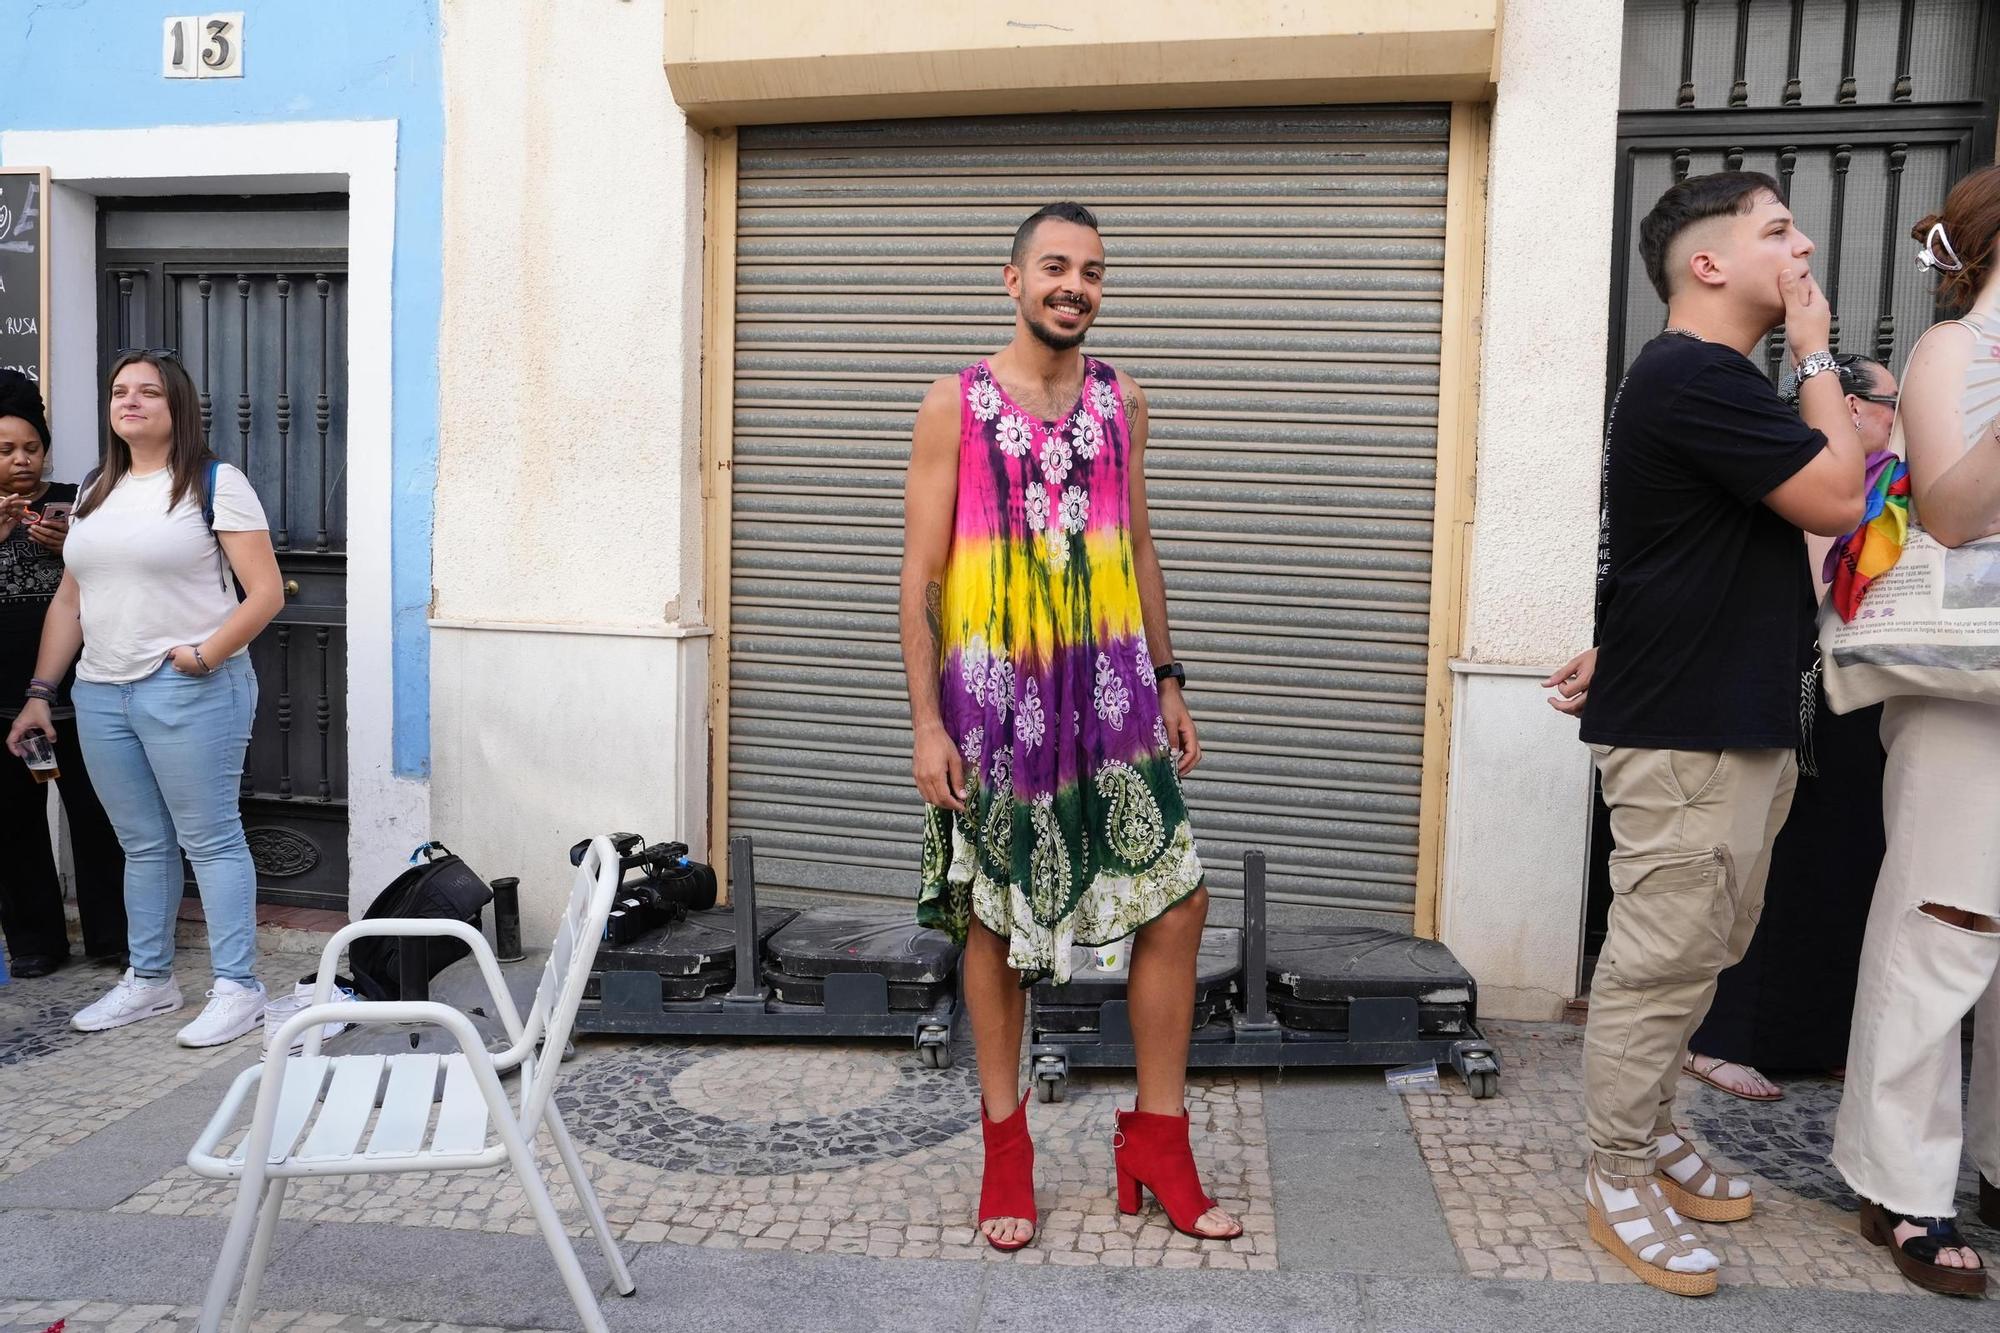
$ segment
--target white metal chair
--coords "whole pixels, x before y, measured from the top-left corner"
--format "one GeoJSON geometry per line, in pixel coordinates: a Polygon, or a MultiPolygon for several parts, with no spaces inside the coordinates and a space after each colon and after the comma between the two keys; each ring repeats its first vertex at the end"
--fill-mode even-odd
{"type": "Polygon", "coordinates": [[[288,1185],[293,1178],[389,1172],[475,1170],[510,1161],[585,1329],[605,1333],[606,1323],[530,1148],[540,1128],[548,1128],[622,1296],[636,1289],[573,1141],[552,1100],[563,1053],[620,878],[619,858],[609,840],[599,836],[588,848],[525,1025],[513,1004],[490,947],[476,929],[456,921],[384,919],[354,922],[337,933],[322,951],[314,1003],[285,1021],[271,1046],[274,1056],[238,1077],[188,1155],[189,1166],[202,1176],[239,1180],[237,1200],[201,1315],[200,1333],[217,1333],[237,1274],[249,1254],[231,1328],[247,1331],[288,1185]],[[328,1003],[339,957],[351,940],[367,935],[454,936],[469,944],[512,1044],[504,1052],[490,1053],[465,1013],[436,1002],[328,1003]],[[453,1054],[320,1055],[321,1025],[333,1021],[361,1024],[428,1024],[456,1037],[460,1049],[453,1054]],[[254,1087],[257,1095],[248,1135],[229,1156],[217,1155],[254,1087]],[[510,1105],[500,1076],[518,1070],[518,1101],[510,1105]],[[303,1053],[277,1059],[304,1032],[303,1053]]]}

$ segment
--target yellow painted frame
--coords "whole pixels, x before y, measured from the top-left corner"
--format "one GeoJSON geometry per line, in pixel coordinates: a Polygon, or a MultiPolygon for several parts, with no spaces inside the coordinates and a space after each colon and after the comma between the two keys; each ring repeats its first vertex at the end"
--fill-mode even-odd
{"type": "Polygon", "coordinates": [[[1414,928],[1419,937],[1436,938],[1442,880],[1454,682],[1449,663],[1459,653],[1464,621],[1464,595],[1474,509],[1480,358],[1480,327],[1484,280],[1486,197],[1491,109],[1484,103],[1456,103],[1452,109],[1448,164],[1431,585],[1414,928]]]}
{"type": "MultiPolygon", "coordinates": [[[[730,598],[733,471],[733,422],[737,181],[738,140],[734,129],[724,128],[706,134],[705,171],[701,465],[704,524],[704,615],[712,630],[708,650],[708,711],[710,754],[708,790],[708,862],[717,868],[728,866],[729,679],[731,644],[730,598]]],[[[723,900],[729,894],[724,873],[723,900]]]]}

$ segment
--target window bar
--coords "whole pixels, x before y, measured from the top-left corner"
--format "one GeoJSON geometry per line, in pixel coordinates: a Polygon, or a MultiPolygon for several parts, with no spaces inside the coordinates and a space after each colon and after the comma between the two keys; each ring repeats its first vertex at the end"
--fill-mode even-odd
{"type": "Polygon", "coordinates": [[[197,287],[201,302],[202,324],[202,350],[200,396],[201,423],[204,442],[212,445],[213,402],[211,392],[209,350],[210,344],[210,314],[213,283],[208,274],[200,274],[198,278],[197,287]]]}
{"type": "Polygon", "coordinates": [[[280,686],[276,714],[279,737],[280,776],[279,781],[279,795],[283,798],[292,797],[291,754],[292,711],[290,655],[291,625],[280,624],[275,627],[280,671],[280,686]]]}
{"type": "Polygon", "coordinates": [[[320,325],[320,364],[319,387],[315,402],[315,414],[318,437],[318,525],[315,549],[322,553],[329,549],[328,528],[328,488],[327,481],[328,435],[330,419],[330,402],[328,392],[329,358],[329,314],[328,301],[331,285],[327,274],[315,274],[315,284],[319,303],[320,325]]]}
{"type": "Polygon", "coordinates": [[[135,340],[132,335],[131,304],[134,284],[132,271],[121,271],[118,275],[119,305],[118,317],[119,337],[118,346],[128,348],[134,345],[135,340]]]}
{"type": "Polygon", "coordinates": [[[1746,107],[1748,102],[1747,74],[1747,49],[1751,0],[1738,0],[1735,53],[1734,78],[1727,104],[1732,108],[1746,107]]]}
{"type": "MultiPolygon", "coordinates": [[[[1778,381],[1786,342],[1784,330],[1781,325],[1767,336],[1766,345],[1767,373],[1774,383],[1778,381]]],[[[1780,149],[1778,159],[1778,173],[1781,195],[1789,205],[1791,183],[1796,169],[1797,151],[1796,146],[1786,145],[1780,149]]]]}
{"type": "Polygon", "coordinates": [[[316,719],[320,744],[320,771],[318,783],[318,797],[323,801],[331,800],[332,790],[330,776],[330,731],[331,711],[328,684],[328,649],[330,629],[324,626],[315,627],[314,635],[319,658],[319,684],[316,709],[316,719]]]}
{"type": "Polygon", "coordinates": [[[278,436],[278,458],[277,519],[276,547],[281,551],[290,549],[288,476],[290,419],[291,413],[288,366],[290,280],[284,273],[276,277],[276,289],[279,303],[278,340],[279,369],[276,404],[276,424],[278,436]]]}
{"type": "Polygon", "coordinates": [[[1788,64],[1788,75],[1781,99],[1781,104],[1787,106],[1797,106],[1802,104],[1802,86],[1800,75],[1802,40],[1805,0],[1792,0],[1791,23],[1789,37],[1788,64]]]}
{"type": "Polygon", "coordinates": [[[1875,359],[1887,366],[1894,346],[1894,324],[1893,301],[1895,264],[1901,249],[1897,242],[1900,182],[1906,164],[1908,144],[1896,143],[1889,148],[1887,154],[1888,171],[1884,218],[1884,244],[1878,286],[1878,317],[1875,341],[1875,359]]]}
{"type": "Polygon", "coordinates": [[[1842,144],[1833,149],[1833,167],[1832,202],[1825,265],[1820,284],[1831,310],[1830,347],[1837,352],[1841,346],[1839,286],[1845,191],[1852,158],[1852,145],[1842,144]]]}
{"type": "Polygon", "coordinates": [[[1913,84],[1910,61],[1915,13],[1915,0],[1903,0],[1900,16],[1896,74],[1891,97],[1891,102],[1906,103],[1913,101],[1913,84]]]}
{"type": "Polygon", "coordinates": [[[242,465],[246,477],[249,471],[251,415],[250,377],[250,343],[251,337],[249,301],[251,286],[248,274],[237,274],[237,287],[240,303],[241,331],[239,365],[240,377],[237,409],[242,465]]]}
{"type": "Polygon", "coordinates": [[[1693,107],[1695,102],[1695,91],[1693,81],[1693,65],[1696,23],[1696,11],[1699,0],[1684,0],[1684,20],[1682,54],[1682,79],[1677,98],[1677,109],[1688,109],[1693,107]]]}
{"type": "Polygon", "coordinates": [[[1857,102],[1857,85],[1855,75],[1855,64],[1860,0],[1847,0],[1842,65],[1843,74],[1838,87],[1836,102],[1842,105],[1851,105],[1857,102]]]}

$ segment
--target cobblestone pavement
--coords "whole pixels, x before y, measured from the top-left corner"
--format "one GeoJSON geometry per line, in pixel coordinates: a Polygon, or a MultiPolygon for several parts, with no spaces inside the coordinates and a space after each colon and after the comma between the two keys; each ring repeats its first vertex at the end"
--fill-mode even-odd
{"type": "MultiPolygon", "coordinates": [[[[189,1333],[197,1327],[200,1308],[165,1305],[128,1305],[106,1302],[64,1301],[58,1302],[0,1301],[0,1333],[39,1333],[63,1320],[65,1333],[189,1333]]],[[[257,1313],[251,1324],[252,1333],[541,1333],[536,1330],[506,1330],[490,1326],[470,1326],[404,1321],[374,1317],[275,1311],[257,1313]]]]}
{"type": "MultiPolygon", "coordinates": [[[[1074,1071],[1063,1104],[1031,1104],[1043,1232],[1037,1244],[1010,1256],[989,1249],[971,1226],[979,1185],[978,1101],[967,1048],[952,1069],[926,1069],[911,1050],[889,1043],[774,1044],[583,1038],[558,1092],[613,1223],[627,1244],[1088,1268],[1278,1269],[1281,1259],[1265,1120],[1265,1081],[1257,1074],[1196,1075],[1189,1092],[1197,1155],[1212,1192],[1247,1223],[1245,1237],[1201,1242],[1171,1231],[1157,1207],[1134,1219],[1118,1215],[1111,1192],[1113,1109],[1130,1098],[1129,1078],[1074,1071]]],[[[1637,1280],[1588,1240],[1581,1203],[1580,1028],[1495,1023],[1489,1032],[1503,1055],[1502,1096],[1477,1102],[1449,1075],[1443,1090],[1403,1102],[1465,1271],[1476,1277],[1626,1284],[1637,1280]]],[[[1725,1256],[1724,1282],[1740,1287],[1909,1295],[1882,1252],[1858,1239],[1848,1195],[1825,1161],[1838,1084],[1786,1079],[1787,1100],[1761,1107],[1688,1083],[1681,1121],[1722,1163],[1757,1175],[1759,1213],[1748,1223],[1708,1231],[1725,1256]]],[[[110,984],[112,973],[82,967],[0,989],[0,1183],[255,1050],[250,1040],[203,1052],[173,1045],[174,1017],[88,1037],[68,1032],[67,1016],[110,984]]],[[[536,1231],[511,1173],[502,1169],[471,1175],[381,1177],[294,1184],[285,1216],[302,1221],[531,1235],[536,1231]]],[[[127,1333],[187,1327],[193,1312],[176,1306],[14,1304],[0,1281],[0,1329],[66,1327],[127,1333]]],[[[162,1152],[154,1176],[110,1211],[159,1218],[220,1218],[233,1202],[232,1186],[200,1179],[162,1152]]],[[[327,1314],[262,1315],[259,1330],[446,1328],[327,1314]]],[[[275,990],[311,965],[302,955],[267,955],[261,969],[275,990]]],[[[186,950],[180,970],[191,1011],[205,985],[206,955],[186,950]]],[[[544,1163],[567,1217],[580,1217],[553,1153],[543,1144],[544,1163]]],[[[1971,1222],[1968,1238],[2000,1256],[2000,1237],[1971,1222]]]]}
{"type": "MultiPolygon", "coordinates": [[[[175,971],[186,1003],[181,1012],[108,1032],[82,1035],[69,1027],[69,1017],[104,993],[119,977],[115,971],[86,964],[74,964],[51,976],[0,988],[0,1181],[7,1180],[243,1053],[243,1043],[201,1050],[184,1049],[173,1042],[176,1029],[198,1015],[210,983],[206,951],[181,949],[175,971]]],[[[283,963],[263,962],[267,987],[288,972],[287,989],[297,977],[296,958],[286,956],[283,963]]]]}
{"type": "MultiPolygon", "coordinates": [[[[1275,1269],[1277,1258],[1259,1079],[1204,1078],[1189,1090],[1196,1148],[1211,1193],[1246,1220],[1247,1235],[1231,1241],[1197,1241],[1173,1231],[1157,1208],[1130,1219],[1117,1213],[1111,1187],[1113,1110],[1130,1089],[1123,1080],[1073,1078],[1063,1104],[1031,1104],[1043,1232],[1039,1244],[1009,1256],[990,1249],[972,1228],[980,1183],[977,1101],[970,1067],[926,1070],[911,1050],[896,1047],[637,1043],[628,1040],[586,1039],[558,1093],[612,1224],[632,1242],[931,1259],[985,1258],[1028,1264],[1275,1269]]],[[[285,1205],[286,1218],[535,1234],[535,1224],[509,1171],[365,1178],[352,1184],[297,1181],[285,1205]]],[[[172,1216],[223,1216],[233,1200],[234,1185],[202,1179],[181,1166],[118,1206],[117,1211],[172,1216]]],[[[564,1181],[553,1150],[544,1139],[538,1149],[553,1182],[564,1181]]],[[[558,1207],[575,1219],[574,1196],[564,1182],[554,1190],[558,1207]]]]}
{"type": "MultiPolygon", "coordinates": [[[[1406,1104],[1455,1244],[1473,1276],[1611,1283],[1637,1283],[1621,1263],[1589,1238],[1581,1189],[1586,1151],[1581,1133],[1582,1029],[1574,1026],[1492,1024],[1487,1031],[1503,1055],[1502,1097],[1475,1102],[1453,1081],[1439,1093],[1411,1096],[1406,1104]]],[[[1835,1080],[1783,1078],[1787,1097],[1778,1103],[1751,1104],[1684,1078],[1677,1119],[1723,1168],[1750,1174],[1757,1199],[1756,1216],[1742,1224],[1704,1226],[1705,1237],[1724,1259],[1723,1284],[1923,1295],[1893,1269],[1885,1252],[1859,1238],[1851,1195],[1826,1159],[1841,1088],[1835,1080]]],[[[1971,1214],[1977,1192],[1968,1175],[1959,1222],[1969,1241],[1990,1256],[2000,1256],[2000,1237],[1971,1214]]]]}

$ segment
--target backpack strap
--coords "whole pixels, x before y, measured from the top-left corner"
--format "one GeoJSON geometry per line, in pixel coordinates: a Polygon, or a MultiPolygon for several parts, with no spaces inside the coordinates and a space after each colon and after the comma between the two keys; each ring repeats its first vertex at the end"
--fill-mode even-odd
{"type": "MultiPolygon", "coordinates": [[[[232,587],[231,570],[227,556],[215,531],[215,500],[218,476],[221,463],[219,458],[211,457],[206,463],[203,475],[202,508],[203,519],[216,545],[219,582],[226,592],[232,587]]],[[[245,597],[239,584],[235,589],[236,598],[240,601],[245,597]]]]}

